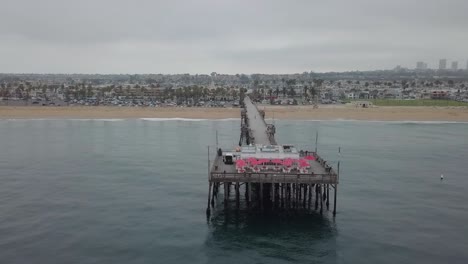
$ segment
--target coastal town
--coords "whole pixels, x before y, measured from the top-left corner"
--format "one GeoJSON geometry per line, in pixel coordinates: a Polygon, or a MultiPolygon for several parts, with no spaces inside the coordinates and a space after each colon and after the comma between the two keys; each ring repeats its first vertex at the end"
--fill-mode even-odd
{"type": "Polygon", "coordinates": [[[23,106],[31,105],[42,106],[116,106],[141,107],[239,107],[239,97],[248,92],[256,103],[270,105],[302,105],[341,104],[364,101],[363,107],[369,106],[374,102],[378,104],[405,101],[438,100],[448,105],[459,106],[468,105],[468,70],[438,70],[420,69],[410,70],[397,67],[393,70],[364,72],[330,73],[319,73],[307,72],[296,74],[275,75],[271,74],[233,75],[213,73],[196,75],[185,74],[165,75],[161,74],[119,75],[51,74],[0,74],[0,105],[23,106]]]}

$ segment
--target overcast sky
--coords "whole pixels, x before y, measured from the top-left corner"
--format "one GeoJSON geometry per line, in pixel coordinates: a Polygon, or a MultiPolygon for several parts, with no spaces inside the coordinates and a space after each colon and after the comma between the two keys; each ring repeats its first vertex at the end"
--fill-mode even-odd
{"type": "Polygon", "coordinates": [[[436,67],[440,58],[459,60],[460,67],[465,67],[468,56],[468,0],[348,0],[342,1],[326,0],[285,1],[198,0],[194,1],[118,0],[2,0],[0,11],[0,72],[15,73],[33,72],[40,73],[210,73],[214,71],[221,73],[291,73],[307,71],[332,71],[389,69],[399,65],[414,68],[417,60],[425,61],[432,67],[436,67]]]}

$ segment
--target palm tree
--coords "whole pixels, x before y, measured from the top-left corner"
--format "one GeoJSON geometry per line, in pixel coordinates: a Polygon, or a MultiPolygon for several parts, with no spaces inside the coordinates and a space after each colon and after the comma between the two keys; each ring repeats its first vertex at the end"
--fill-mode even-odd
{"type": "Polygon", "coordinates": [[[294,97],[296,93],[295,92],[294,88],[292,86],[290,87],[289,88],[289,96],[294,97]]]}
{"type": "Polygon", "coordinates": [[[236,99],[238,96],[238,91],[234,89],[232,89],[231,94],[231,96],[234,98],[232,99],[236,99]]]}
{"type": "Polygon", "coordinates": [[[23,99],[25,104],[25,106],[28,102],[30,98],[29,89],[29,87],[26,91],[26,93],[23,99]]]}
{"type": "Polygon", "coordinates": [[[315,100],[317,93],[316,89],[313,85],[313,87],[311,87],[310,92],[312,96],[313,100],[315,100]]]}
{"type": "Polygon", "coordinates": [[[205,86],[202,90],[202,92],[204,100],[206,100],[207,96],[210,95],[210,90],[206,87],[205,86]]]}

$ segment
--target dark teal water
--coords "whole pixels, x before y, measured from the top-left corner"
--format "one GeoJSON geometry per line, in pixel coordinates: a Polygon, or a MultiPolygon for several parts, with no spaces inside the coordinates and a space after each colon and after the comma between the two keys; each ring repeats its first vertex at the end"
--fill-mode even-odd
{"type": "Polygon", "coordinates": [[[436,124],[331,121],[325,122],[277,121],[278,142],[292,143],[303,148],[314,148],[315,131],[320,131],[318,152],[334,162],[341,158],[341,174],[338,197],[338,214],[334,220],[329,211],[325,214],[265,216],[243,212],[217,210],[208,223],[205,214],[207,195],[207,145],[215,146],[215,130],[219,131],[220,146],[233,146],[238,142],[239,120],[216,121],[82,120],[0,120],[0,263],[290,263],[468,263],[468,124],[436,124]],[[341,157],[336,153],[340,145],[342,149],[341,157]],[[441,172],[446,178],[440,181],[441,172]]]}

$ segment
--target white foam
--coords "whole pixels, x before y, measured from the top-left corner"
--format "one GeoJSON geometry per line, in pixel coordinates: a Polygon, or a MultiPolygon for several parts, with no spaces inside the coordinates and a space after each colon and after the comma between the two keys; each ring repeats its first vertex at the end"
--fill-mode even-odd
{"type": "MultiPolygon", "coordinates": [[[[123,121],[126,119],[66,119],[65,120],[80,121],[96,121],[113,122],[123,121]]],[[[64,119],[62,119],[60,120],[64,120],[64,119]]]]}
{"type": "Polygon", "coordinates": [[[238,118],[226,118],[222,119],[212,119],[215,121],[239,121],[242,119],[238,118]]]}
{"type": "Polygon", "coordinates": [[[468,124],[468,122],[464,121],[419,121],[408,120],[404,121],[388,121],[386,122],[395,123],[406,123],[413,124],[411,123],[418,124],[468,124]]]}
{"type": "Polygon", "coordinates": [[[200,119],[182,118],[140,118],[140,120],[149,121],[206,121],[210,119],[200,119]]]}
{"type": "Polygon", "coordinates": [[[374,123],[384,123],[405,124],[468,124],[468,122],[466,121],[429,121],[407,120],[401,120],[397,121],[393,120],[367,120],[345,119],[330,119],[328,120],[290,120],[293,121],[300,121],[321,122],[353,122],[374,123]]]}
{"type": "Polygon", "coordinates": [[[0,120],[5,121],[95,121],[112,122],[123,121],[126,119],[91,119],[73,118],[20,118],[16,119],[0,119],[0,120]]]}
{"type": "Polygon", "coordinates": [[[187,118],[181,118],[175,117],[177,118],[140,118],[140,120],[149,121],[193,121],[216,121],[214,122],[221,121],[240,121],[240,118],[232,118],[214,119],[205,119],[187,118]]]}

